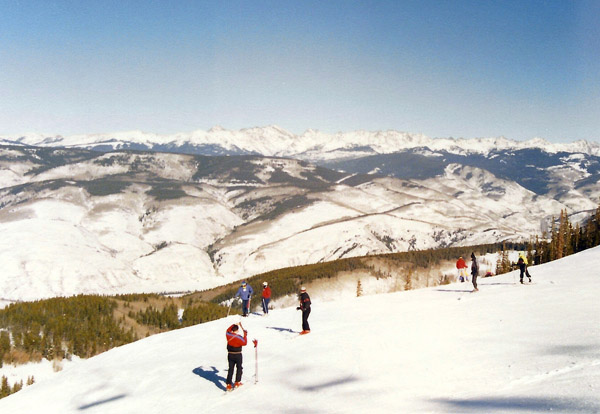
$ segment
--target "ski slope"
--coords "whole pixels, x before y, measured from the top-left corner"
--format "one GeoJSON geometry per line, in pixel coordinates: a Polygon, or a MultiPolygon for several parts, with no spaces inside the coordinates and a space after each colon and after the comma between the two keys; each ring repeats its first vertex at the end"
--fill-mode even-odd
{"type": "Polygon", "coordinates": [[[480,292],[470,293],[470,283],[460,283],[420,290],[324,302],[314,301],[310,321],[312,333],[298,337],[302,316],[293,308],[272,311],[267,317],[252,315],[242,321],[251,339],[258,339],[258,383],[254,385],[255,359],[251,342],[244,350],[244,387],[229,393],[224,392],[226,373],[225,331],[230,324],[240,320],[237,316],[147,338],[71,365],[63,371],[0,401],[0,413],[146,413],[423,413],[600,413],[600,288],[598,276],[600,265],[600,247],[550,263],[530,268],[534,284],[519,285],[517,272],[480,280],[480,292]]]}

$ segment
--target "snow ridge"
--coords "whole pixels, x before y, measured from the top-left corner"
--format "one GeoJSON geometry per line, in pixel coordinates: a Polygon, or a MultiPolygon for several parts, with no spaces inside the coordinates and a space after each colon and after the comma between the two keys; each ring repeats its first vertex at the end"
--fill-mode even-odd
{"type": "Polygon", "coordinates": [[[425,135],[390,130],[386,131],[364,131],[340,132],[332,134],[310,129],[298,136],[275,125],[270,126],[230,130],[217,126],[206,131],[200,130],[164,135],[139,131],[128,131],[98,134],[82,134],[69,136],[36,134],[28,134],[20,136],[0,136],[0,143],[52,147],[62,146],[91,148],[96,146],[103,145],[118,149],[136,145],[152,149],[162,146],[169,146],[174,148],[186,146],[198,147],[203,146],[218,146],[229,151],[235,150],[268,156],[283,156],[314,160],[332,159],[340,156],[339,152],[354,152],[370,154],[388,154],[408,149],[425,147],[435,151],[444,151],[460,154],[475,153],[487,155],[492,150],[512,150],[535,148],[551,153],[564,152],[600,155],[600,144],[583,140],[570,143],[551,143],[541,138],[536,138],[526,141],[516,141],[504,137],[467,139],[463,138],[431,138],[425,135]]]}

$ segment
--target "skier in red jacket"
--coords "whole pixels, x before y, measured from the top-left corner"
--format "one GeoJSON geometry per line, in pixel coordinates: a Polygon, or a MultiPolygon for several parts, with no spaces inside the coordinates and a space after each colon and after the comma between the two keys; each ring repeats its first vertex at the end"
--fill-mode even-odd
{"type": "Polygon", "coordinates": [[[228,356],[228,364],[229,368],[226,382],[226,386],[228,391],[233,389],[233,387],[238,387],[243,385],[241,381],[243,369],[242,368],[242,347],[247,345],[247,331],[243,329],[241,322],[239,325],[243,331],[243,337],[237,333],[238,329],[238,324],[233,324],[227,329],[226,333],[228,356]],[[235,384],[232,384],[233,374],[234,368],[236,368],[236,375],[235,384]]]}
{"type": "Polygon", "coordinates": [[[456,263],[456,267],[458,270],[459,279],[461,282],[468,281],[467,270],[468,267],[465,261],[462,257],[459,257],[459,258],[456,263]]]}
{"type": "Polygon", "coordinates": [[[268,313],[268,308],[271,296],[271,289],[268,285],[268,282],[264,281],[266,282],[263,282],[262,301],[263,309],[264,314],[267,315],[268,313]]]}

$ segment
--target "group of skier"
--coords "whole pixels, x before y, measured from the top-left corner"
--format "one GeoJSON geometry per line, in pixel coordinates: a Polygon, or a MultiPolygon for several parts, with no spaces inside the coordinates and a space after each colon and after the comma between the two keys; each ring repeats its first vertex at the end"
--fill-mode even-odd
{"type": "MultiPolygon", "coordinates": [[[[473,291],[475,292],[479,290],[477,286],[477,278],[479,274],[479,266],[474,252],[471,252],[471,278],[473,286],[473,291]]],[[[524,254],[520,252],[519,257],[517,262],[520,272],[520,283],[523,284],[523,277],[526,275],[531,283],[532,279],[527,269],[528,261],[524,254]]],[[[468,281],[467,271],[468,267],[465,261],[461,255],[456,263],[456,267],[458,271],[458,277],[460,282],[468,281]]]]}
{"type": "MultiPolygon", "coordinates": [[[[241,381],[243,369],[242,364],[243,360],[242,353],[242,347],[247,345],[247,330],[245,330],[240,322],[239,324],[233,324],[227,329],[226,333],[228,357],[228,373],[226,381],[226,390],[230,391],[243,385],[241,381]],[[232,381],[235,368],[235,382],[232,381]],[[240,327],[243,333],[238,333],[240,327]]],[[[311,301],[305,287],[301,287],[299,297],[299,305],[296,310],[302,310],[302,330],[299,335],[304,335],[310,333],[310,328],[308,320],[311,310],[311,301]]],[[[244,280],[233,298],[239,297],[242,301],[242,316],[246,317],[249,313],[252,294],[254,293],[252,287],[244,280]]],[[[271,290],[266,281],[263,283],[262,300],[262,305],[264,316],[268,314],[271,290]]],[[[257,347],[257,341],[254,339],[254,346],[257,347]]]]}
{"type": "MultiPolygon", "coordinates": [[[[474,289],[473,291],[478,291],[477,282],[477,278],[479,274],[479,266],[476,257],[473,251],[471,254],[471,279],[474,289]]],[[[467,271],[468,267],[465,261],[461,255],[456,263],[456,267],[458,271],[458,277],[460,282],[464,282],[469,280],[467,275],[467,271]]]]}
{"type": "MultiPolygon", "coordinates": [[[[242,365],[242,347],[247,345],[247,330],[245,330],[240,322],[239,324],[233,324],[227,329],[226,333],[229,369],[226,381],[226,387],[228,391],[232,390],[242,385],[241,379],[243,370],[242,365]],[[233,382],[234,368],[236,373],[235,378],[233,382]],[[238,333],[240,327],[243,333],[238,333]]],[[[304,335],[310,333],[310,328],[308,320],[311,310],[311,301],[305,287],[301,287],[299,295],[299,305],[296,309],[302,311],[302,330],[299,335],[304,335]]],[[[249,313],[251,299],[254,292],[251,286],[244,280],[233,298],[239,297],[242,301],[242,316],[246,317],[249,313]]],[[[478,291],[477,282],[477,278],[479,274],[479,266],[474,251],[471,254],[471,269],[470,273],[474,292],[478,291]]],[[[456,267],[458,272],[460,282],[469,281],[467,273],[468,266],[463,258],[460,256],[456,263],[456,267]]],[[[264,315],[268,314],[271,290],[266,281],[263,283],[262,300],[262,306],[264,315]]],[[[531,277],[527,269],[527,258],[521,253],[517,262],[520,272],[520,283],[523,283],[523,277],[526,275],[531,283],[531,277]]],[[[254,341],[255,348],[258,341],[254,341]]]]}
{"type": "MultiPolygon", "coordinates": [[[[244,317],[248,316],[250,308],[250,304],[252,296],[254,292],[251,286],[244,280],[241,285],[235,295],[234,294],[234,299],[239,297],[242,302],[242,316],[244,317]]],[[[263,312],[266,316],[268,314],[269,304],[271,296],[271,289],[268,285],[268,282],[264,281],[263,283],[262,300],[262,304],[263,312]]]]}

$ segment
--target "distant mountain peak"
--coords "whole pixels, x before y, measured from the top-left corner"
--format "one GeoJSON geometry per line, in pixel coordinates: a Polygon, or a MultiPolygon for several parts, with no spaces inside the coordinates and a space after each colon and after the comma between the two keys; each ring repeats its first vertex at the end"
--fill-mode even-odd
{"type": "Polygon", "coordinates": [[[250,153],[272,156],[294,157],[312,161],[331,160],[337,158],[352,158],[369,154],[389,154],[417,148],[428,148],[432,151],[443,151],[455,154],[469,153],[486,155],[493,151],[504,150],[539,149],[548,153],[568,152],[592,155],[600,155],[600,144],[583,140],[571,143],[551,143],[541,138],[536,138],[526,141],[515,141],[503,136],[483,138],[432,138],[425,135],[392,130],[380,131],[359,130],[347,132],[327,133],[314,129],[308,129],[300,135],[292,133],[277,125],[272,125],[233,130],[216,125],[206,131],[199,130],[168,135],[162,135],[143,132],[138,130],[105,134],[88,134],[63,137],[59,135],[51,136],[40,134],[29,134],[24,136],[0,137],[0,141],[9,142],[17,142],[28,145],[50,147],[66,146],[93,149],[106,149],[107,142],[113,142],[115,148],[126,148],[131,147],[153,149],[169,144],[173,148],[201,152],[201,148],[208,146],[221,149],[219,153],[250,153]]]}

